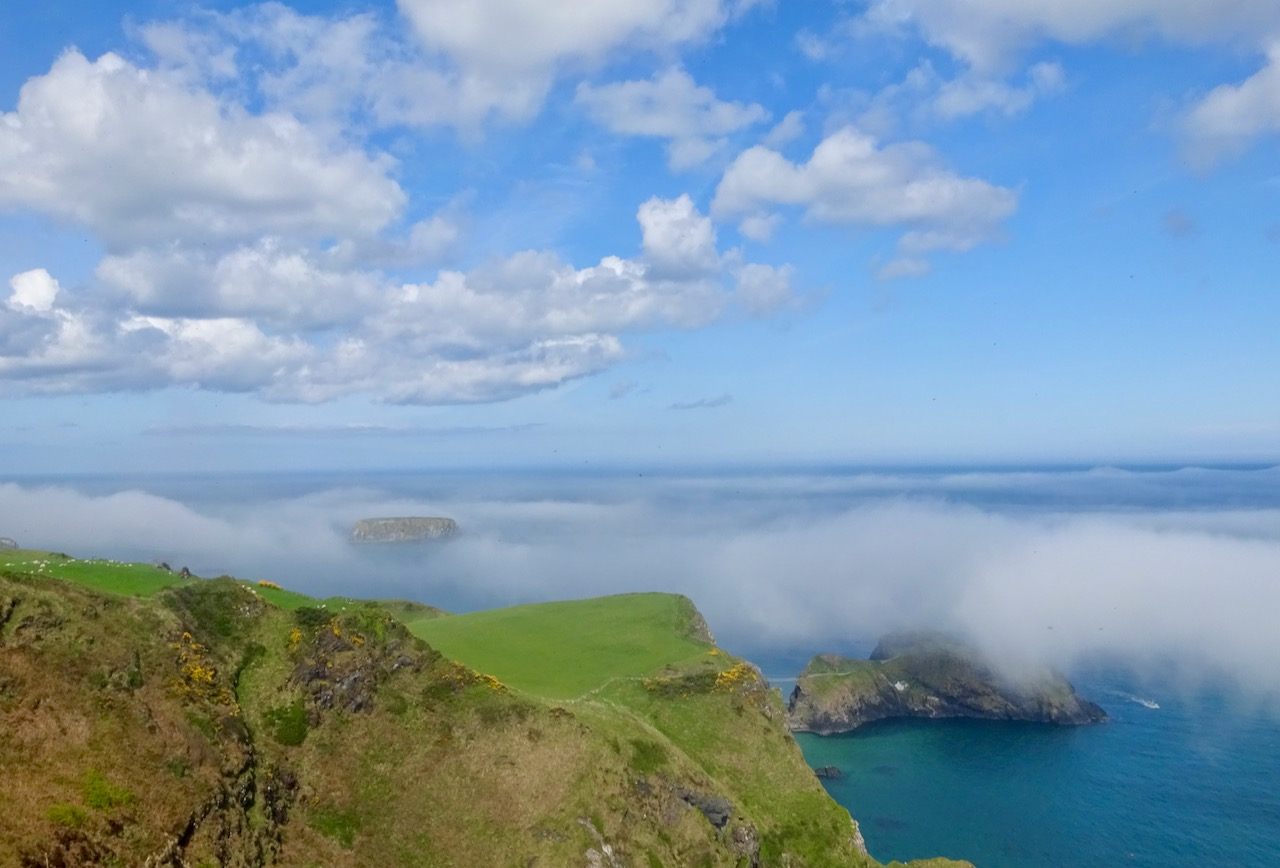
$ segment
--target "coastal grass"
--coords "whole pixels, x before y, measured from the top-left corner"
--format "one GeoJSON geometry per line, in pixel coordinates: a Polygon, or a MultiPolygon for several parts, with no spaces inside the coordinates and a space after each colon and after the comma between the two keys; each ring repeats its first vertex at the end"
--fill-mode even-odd
{"type": "Polygon", "coordinates": [[[442,653],[521,691],[551,699],[574,699],[616,680],[638,678],[665,666],[677,666],[702,659],[711,646],[693,635],[695,611],[688,599],[671,594],[643,593],[564,602],[533,604],[467,614],[409,621],[410,630],[442,653]]]}
{"type": "Polygon", "coordinates": [[[123,562],[105,559],[80,559],[65,554],[19,549],[0,551],[0,570],[11,572],[65,580],[98,591],[119,596],[150,597],[166,589],[195,581],[149,564],[123,562]]]}
{"type": "MultiPolygon", "coordinates": [[[[78,558],[67,554],[36,550],[0,550],[0,572],[63,580],[99,592],[122,597],[152,597],[168,589],[185,586],[204,580],[198,577],[184,578],[180,574],[152,564],[96,558],[78,558]]],[[[306,607],[321,608],[334,612],[346,611],[354,607],[373,605],[406,622],[436,618],[445,614],[442,610],[422,604],[403,600],[367,601],[344,597],[317,598],[288,589],[268,580],[246,580],[222,576],[250,588],[265,601],[282,610],[291,611],[306,607]]]]}

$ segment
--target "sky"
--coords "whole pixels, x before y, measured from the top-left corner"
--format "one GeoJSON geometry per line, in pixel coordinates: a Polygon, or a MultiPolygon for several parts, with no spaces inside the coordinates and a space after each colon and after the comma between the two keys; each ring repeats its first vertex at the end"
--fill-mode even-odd
{"type": "Polygon", "coordinates": [[[1272,0],[808,0],[584,0],[575,4],[487,0],[262,3],[48,2],[0,10],[0,446],[5,474],[103,471],[649,464],[1276,461],[1280,436],[1280,6],[1272,0]]]}

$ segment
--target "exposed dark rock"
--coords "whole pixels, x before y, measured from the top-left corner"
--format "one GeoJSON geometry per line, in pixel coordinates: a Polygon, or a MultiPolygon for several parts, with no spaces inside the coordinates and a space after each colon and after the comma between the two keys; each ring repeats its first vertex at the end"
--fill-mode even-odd
{"type": "Polygon", "coordinates": [[[727,799],[711,794],[700,793],[695,791],[686,789],[679,793],[681,799],[693,807],[698,809],[715,828],[722,829],[727,825],[733,813],[733,806],[727,799]]]}
{"type": "Polygon", "coordinates": [[[844,778],[843,772],[838,767],[832,766],[823,766],[814,769],[815,774],[819,779],[836,780],[844,778]]]}
{"type": "Polygon", "coordinates": [[[867,661],[822,654],[812,660],[799,679],[788,704],[788,722],[793,730],[830,734],[850,731],[873,721],[895,718],[971,718],[1075,725],[1102,722],[1107,715],[1099,706],[1078,696],[1070,683],[1057,672],[1043,670],[1014,679],[1004,675],[976,649],[950,637],[934,634],[903,634],[884,638],[867,661]]]}
{"type": "Polygon", "coordinates": [[[183,566],[179,574],[181,578],[186,579],[193,578],[193,575],[187,566],[183,566]]]}

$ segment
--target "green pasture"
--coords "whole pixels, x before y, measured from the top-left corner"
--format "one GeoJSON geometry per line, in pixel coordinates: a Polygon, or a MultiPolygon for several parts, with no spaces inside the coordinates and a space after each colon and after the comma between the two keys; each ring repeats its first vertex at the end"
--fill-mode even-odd
{"type": "Polygon", "coordinates": [[[443,654],[518,689],[552,699],[576,698],[615,679],[642,677],[665,665],[677,665],[704,657],[712,646],[689,637],[694,610],[687,598],[648,592],[574,601],[536,604],[409,622],[408,628],[443,654]]]}

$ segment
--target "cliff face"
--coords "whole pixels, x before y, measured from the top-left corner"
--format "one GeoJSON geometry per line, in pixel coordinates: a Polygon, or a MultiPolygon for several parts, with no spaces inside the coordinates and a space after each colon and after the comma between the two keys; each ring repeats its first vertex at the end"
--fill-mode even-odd
{"type": "Polygon", "coordinates": [[[369,543],[384,543],[411,542],[449,537],[455,535],[458,530],[457,523],[452,518],[438,517],[389,517],[362,519],[356,523],[350,536],[354,542],[369,543]]]}
{"type": "Polygon", "coordinates": [[[950,639],[929,635],[904,635],[884,638],[867,661],[822,654],[812,660],[799,679],[788,704],[788,722],[792,730],[828,734],[850,731],[873,721],[897,718],[968,718],[1078,725],[1104,721],[1107,715],[1099,706],[1078,696],[1070,683],[1056,672],[1044,671],[1015,682],[1002,677],[976,650],[950,639]]]}
{"type": "MultiPolygon", "coordinates": [[[[595,659],[631,661],[648,646],[684,648],[644,677],[612,678],[572,699],[550,698],[443,655],[413,632],[425,623],[451,619],[423,606],[338,599],[310,600],[267,583],[181,579],[146,565],[122,565],[29,553],[0,562],[0,768],[7,770],[0,822],[0,865],[456,865],[709,865],[872,866],[849,814],[828,798],[784,728],[782,704],[751,667],[707,643],[691,603],[674,599],[669,616],[635,623],[626,616],[651,596],[599,602],[601,617],[614,613],[608,630],[567,630],[545,619],[524,619],[522,628],[564,648],[558,671],[569,672],[593,642],[595,659]]],[[[512,678],[531,679],[525,656],[512,653],[512,678]]],[[[494,634],[526,647],[506,621],[494,634]]]]}

